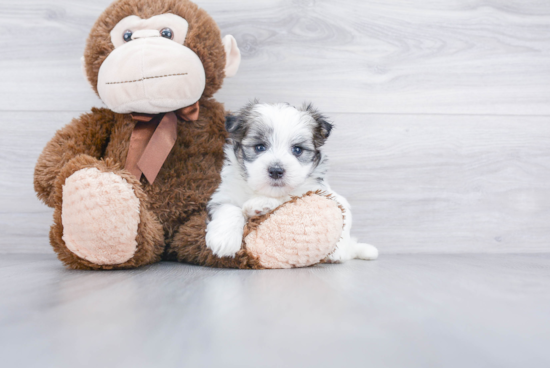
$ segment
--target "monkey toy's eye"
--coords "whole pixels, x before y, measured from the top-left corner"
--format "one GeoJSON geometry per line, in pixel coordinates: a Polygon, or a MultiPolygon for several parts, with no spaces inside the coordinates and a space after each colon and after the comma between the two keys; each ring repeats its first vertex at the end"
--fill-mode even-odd
{"type": "Polygon", "coordinates": [[[266,146],[263,144],[259,144],[254,147],[256,153],[264,152],[266,150],[266,146]]]}
{"type": "Polygon", "coordinates": [[[130,42],[132,39],[133,32],[130,30],[126,30],[123,35],[123,38],[125,42],[130,42]]]}
{"type": "Polygon", "coordinates": [[[173,31],[169,28],[165,28],[160,31],[160,35],[165,38],[169,39],[173,39],[173,31]]]}

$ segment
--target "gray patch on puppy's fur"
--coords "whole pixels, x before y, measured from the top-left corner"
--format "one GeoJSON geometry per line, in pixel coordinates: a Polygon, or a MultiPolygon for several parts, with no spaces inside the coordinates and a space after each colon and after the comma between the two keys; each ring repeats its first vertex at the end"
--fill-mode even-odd
{"type": "Polygon", "coordinates": [[[254,108],[259,102],[256,98],[242,108],[237,115],[229,115],[226,119],[226,128],[234,148],[235,155],[241,166],[243,172],[247,177],[247,171],[244,162],[253,162],[263,153],[254,151],[256,146],[262,144],[266,146],[266,150],[269,146],[269,142],[268,137],[273,134],[273,129],[260,123],[260,115],[254,111],[254,108]]]}
{"type": "Polygon", "coordinates": [[[328,120],[325,116],[321,113],[310,103],[304,103],[302,107],[298,110],[306,112],[315,120],[316,126],[314,132],[314,139],[315,147],[318,148],[324,145],[330,134],[334,126],[328,120]]]}
{"type": "Polygon", "coordinates": [[[248,177],[247,169],[243,162],[250,162],[254,161],[255,157],[250,151],[249,147],[245,147],[242,142],[244,138],[248,135],[250,127],[253,123],[255,119],[259,117],[257,113],[254,112],[254,106],[260,102],[256,99],[248,103],[242,108],[239,111],[236,115],[228,115],[226,118],[225,127],[229,134],[229,140],[233,147],[234,152],[242,172],[244,180],[248,177]]]}
{"type": "Polygon", "coordinates": [[[246,135],[249,127],[249,123],[253,121],[254,117],[258,117],[254,112],[254,106],[260,102],[256,99],[255,99],[247,104],[235,115],[230,114],[226,116],[225,127],[228,133],[231,140],[237,141],[241,141],[246,135]]]}

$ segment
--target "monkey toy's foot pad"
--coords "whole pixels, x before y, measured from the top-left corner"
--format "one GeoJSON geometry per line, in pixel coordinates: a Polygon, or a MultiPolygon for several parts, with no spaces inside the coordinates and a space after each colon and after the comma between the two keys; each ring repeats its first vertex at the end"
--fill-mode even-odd
{"type": "Polygon", "coordinates": [[[111,265],[123,263],[133,256],[137,246],[136,237],[140,219],[139,208],[140,203],[133,190],[131,185],[118,175],[110,172],[102,172],[95,168],[86,168],[76,172],[67,179],[63,187],[62,219],[63,229],[63,239],[69,250],[82,258],[99,265],[111,265]]]}
{"type": "Polygon", "coordinates": [[[318,193],[309,192],[305,195],[284,204],[269,214],[252,219],[246,227],[244,240],[247,251],[254,256],[258,258],[261,265],[266,268],[282,268],[303,267],[318,263],[329,255],[335,248],[343,230],[343,212],[337,202],[318,193]]]}

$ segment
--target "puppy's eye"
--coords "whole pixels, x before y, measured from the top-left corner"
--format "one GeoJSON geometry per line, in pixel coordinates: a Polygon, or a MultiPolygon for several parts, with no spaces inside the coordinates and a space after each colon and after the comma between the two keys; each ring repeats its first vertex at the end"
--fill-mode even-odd
{"type": "Polygon", "coordinates": [[[173,31],[169,28],[165,28],[160,31],[161,38],[162,37],[169,39],[173,39],[173,31]]]}
{"type": "Polygon", "coordinates": [[[254,147],[256,153],[264,152],[266,150],[266,146],[263,144],[259,144],[254,147]]]}
{"type": "Polygon", "coordinates": [[[123,38],[125,42],[129,42],[132,41],[132,37],[133,33],[131,30],[126,30],[123,35],[123,38]]]}
{"type": "Polygon", "coordinates": [[[298,157],[299,156],[303,153],[303,149],[302,148],[298,146],[294,146],[292,149],[292,153],[296,156],[298,157]]]}

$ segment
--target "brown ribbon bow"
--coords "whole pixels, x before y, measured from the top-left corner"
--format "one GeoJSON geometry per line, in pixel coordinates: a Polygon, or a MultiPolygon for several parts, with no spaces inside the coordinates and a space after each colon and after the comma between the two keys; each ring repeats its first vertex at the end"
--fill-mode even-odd
{"type": "Polygon", "coordinates": [[[153,184],[161,168],[169,154],[175,144],[177,137],[177,118],[187,121],[194,121],[198,119],[199,111],[199,102],[187,107],[172,112],[157,114],[147,114],[135,113],[131,114],[133,119],[137,121],[131,136],[129,149],[126,161],[125,168],[139,180],[143,174],[151,185],[153,184]]]}

